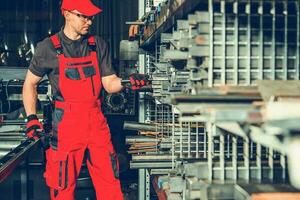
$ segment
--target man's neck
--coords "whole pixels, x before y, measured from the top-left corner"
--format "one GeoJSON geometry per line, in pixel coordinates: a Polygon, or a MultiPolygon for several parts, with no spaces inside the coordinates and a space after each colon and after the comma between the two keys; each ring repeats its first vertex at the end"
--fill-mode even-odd
{"type": "Polygon", "coordinates": [[[82,36],[79,34],[73,31],[71,27],[67,25],[66,24],[63,30],[63,31],[66,36],[67,37],[72,40],[77,40],[81,38],[82,36]]]}

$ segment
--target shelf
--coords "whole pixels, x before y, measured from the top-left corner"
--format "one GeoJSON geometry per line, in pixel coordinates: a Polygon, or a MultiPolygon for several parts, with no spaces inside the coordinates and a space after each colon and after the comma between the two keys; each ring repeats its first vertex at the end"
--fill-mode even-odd
{"type": "Polygon", "coordinates": [[[143,49],[150,45],[159,38],[160,38],[161,34],[168,30],[175,24],[177,19],[180,19],[184,17],[196,9],[198,5],[200,5],[201,1],[197,0],[172,0],[166,6],[162,7],[160,15],[156,15],[156,20],[153,24],[147,25],[144,28],[144,36],[140,41],[140,45],[143,49]]]}

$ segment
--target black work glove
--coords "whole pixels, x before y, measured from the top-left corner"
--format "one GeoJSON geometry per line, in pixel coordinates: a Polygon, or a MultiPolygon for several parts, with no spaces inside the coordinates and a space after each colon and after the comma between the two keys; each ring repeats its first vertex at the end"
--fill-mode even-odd
{"type": "Polygon", "coordinates": [[[26,133],[27,137],[35,140],[43,136],[44,129],[42,124],[39,121],[36,115],[34,114],[30,114],[32,115],[27,116],[26,133]]]}
{"type": "Polygon", "coordinates": [[[144,86],[149,84],[149,79],[148,81],[149,76],[144,74],[134,73],[130,75],[129,78],[131,85],[131,89],[133,90],[137,90],[143,87],[144,86]]]}

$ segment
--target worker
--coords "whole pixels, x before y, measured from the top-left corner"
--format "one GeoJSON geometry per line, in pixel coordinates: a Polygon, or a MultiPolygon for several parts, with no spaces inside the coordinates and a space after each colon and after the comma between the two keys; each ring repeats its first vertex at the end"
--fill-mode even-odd
{"type": "MultiPolygon", "coordinates": [[[[93,36],[88,34],[95,15],[103,11],[89,0],[62,0],[61,10],[65,20],[63,28],[57,33],[39,42],[27,73],[23,88],[23,101],[27,117],[27,137],[37,139],[44,128],[36,116],[37,86],[44,75],[48,76],[52,88],[54,105],[52,130],[50,134],[50,147],[46,151],[46,157],[47,161],[44,176],[47,184],[50,188],[50,195],[52,200],[73,200],[76,182],[82,163],[85,158],[98,200],[122,200],[123,196],[120,185],[118,167],[118,161],[111,140],[111,136],[106,119],[101,111],[100,91],[102,87],[109,93],[115,93],[122,90],[121,80],[115,73],[111,65],[111,60],[108,47],[104,40],[97,36],[93,36]]],[[[148,83],[147,77],[142,74],[130,74],[130,81],[133,89],[139,89],[148,83]]]]}

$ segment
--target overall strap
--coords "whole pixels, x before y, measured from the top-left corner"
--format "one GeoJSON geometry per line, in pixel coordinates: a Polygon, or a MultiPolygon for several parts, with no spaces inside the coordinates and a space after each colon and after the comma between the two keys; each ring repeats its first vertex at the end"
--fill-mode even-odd
{"type": "Polygon", "coordinates": [[[94,36],[90,36],[88,39],[89,50],[92,51],[96,51],[96,44],[94,36]]]}
{"type": "Polygon", "coordinates": [[[58,55],[63,54],[63,50],[57,34],[55,34],[50,37],[50,38],[53,44],[56,51],[57,56],[58,55]]]}

